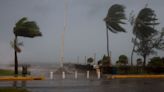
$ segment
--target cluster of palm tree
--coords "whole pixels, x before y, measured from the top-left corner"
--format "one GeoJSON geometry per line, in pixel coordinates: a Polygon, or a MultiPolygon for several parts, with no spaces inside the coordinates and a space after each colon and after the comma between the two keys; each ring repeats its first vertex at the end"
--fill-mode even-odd
{"type": "MultiPolygon", "coordinates": [[[[133,65],[133,54],[134,52],[143,57],[144,61],[143,66],[147,65],[146,64],[146,59],[150,54],[154,54],[155,53],[155,49],[160,49],[164,50],[164,31],[160,32],[157,30],[156,29],[156,25],[158,25],[158,24],[155,12],[151,8],[147,8],[147,6],[140,10],[140,11],[137,17],[133,16],[131,16],[131,18],[130,22],[133,27],[133,33],[135,37],[136,38],[132,38],[132,41],[134,45],[132,50],[131,59],[131,65],[133,65]]],[[[125,8],[123,5],[117,4],[113,4],[109,9],[107,15],[104,20],[106,24],[106,28],[107,46],[107,54],[109,58],[109,40],[108,31],[111,31],[112,33],[125,32],[127,31],[120,25],[125,24],[127,24],[122,20],[126,20],[125,13],[125,8]]],[[[109,62],[111,66],[111,60],[107,61],[109,62]]]]}

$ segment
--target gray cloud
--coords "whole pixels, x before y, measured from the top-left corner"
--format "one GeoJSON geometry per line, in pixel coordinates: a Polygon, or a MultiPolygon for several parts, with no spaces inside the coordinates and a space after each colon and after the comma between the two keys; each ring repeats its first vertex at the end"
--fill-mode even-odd
{"type": "MultiPolygon", "coordinates": [[[[20,37],[19,41],[24,41],[24,47],[22,47],[23,52],[19,54],[19,58],[20,62],[58,62],[59,60],[61,41],[61,34],[63,30],[64,20],[64,0],[0,0],[0,10],[1,14],[0,19],[0,57],[1,61],[0,62],[9,63],[13,62],[13,50],[9,44],[13,38],[13,34],[12,30],[15,24],[20,18],[25,16],[29,18],[29,20],[33,20],[37,22],[40,28],[40,30],[43,34],[43,37],[36,38],[32,39],[26,38],[22,38],[20,37]]],[[[68,21],[67,19],[68,26],[67,30],[65,34],[65,62],[71,62],[76,61],[77,56],[80,56],[80,61],[84,63],[84,56],[93,56],[95,52],[97,56],[97,60],[101,58],[106,52],[106,41],[105,28],[105,24],[102,19],[106,16],[108,8],[113,4],[117,3],[122,4],[126,6],[126,14],[128,15],[132,9],[137,14],[139,10],[145,6],[147,0],[68,0],[68,21]]],[[[112,55],[113,63],[115,62],[120,54],[125,54],[129,57],[132,47],[131,39],[132,35],[131,33],[132,27],[128,24],[124,26],[129,33],[120,33],[116,34],[110,33],[110,50],[112,51],[112,55]]],[[[161,23],[159,29],[164,25],[164,21],[163,17],[164,15],[162,11],[164,0],[151,0],[149,3],[149,7],[153,8],[156,12],[159,18],[161,23]]],[[[163,57],[163,52],[159,51],[159,55],[163,57]]]]}

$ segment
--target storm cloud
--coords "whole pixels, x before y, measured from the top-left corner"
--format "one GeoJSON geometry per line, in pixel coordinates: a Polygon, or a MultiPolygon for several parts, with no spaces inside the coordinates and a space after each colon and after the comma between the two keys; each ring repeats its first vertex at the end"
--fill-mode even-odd
{"type": "MultiPolygon", "coordinates": [[[[13,33],[13,28],[18,20],[23,17],[28,17],[29,20],[33,20],[37,22],[43,35],[43,37],[33,38],[35,39],[25,38],[19,38],[19,41],[23,41],[24,45],[22,48],[22,52],[19,55],[19,62],[46,62],[50,63],[55,62],[59,62],[61,42],[61,34],[65,28],[63,28],[64,22],[64,0],[0,0],[0,13],[1,11],[0,20],[0,63],[13,63],[14,58],[13,55],[14,55],[13,50],[10,45],[10,41],[12,41],[14,36],[13,33]]],[[[122,4],[126,7],[126,13],[128,18],[129,13],[133,10],[136,16],[140,9],[142,9],[148,2],[148,7],[152,8],[156,13],[159,19],[160,25],[156,28],[160,30],[164,25],[164,21],[163,5],[164,1],[162,0],[102,0],[67,0],[68,4],[67,13],[67,22],[68,26],[65,34],[64,59],[65,62],[76,62],[78,55],[80,58],[80,62],[84,64],[84,56],[91,57],[96,53],[96,60],[99,60],[106,52],[106,43],[105,24],[103,18],[105,17],[110,6],[117,3],[122,4]]],[[[110,49],[112,53],[112,60],[113,64],[117,60],[119,55],[124,54],[129,57],[132,49],[133,44],[131,43],[132,33],[132,28],[127,21],[127,25],[123,26],[127,29],[127,33],[122,33],[114,34],[110,32],[109,34],[110,44],[110,49]]],[[[164,52],[160,51],[158,53],[159,56],[163,56],[164,52]]],[[[135,58],[139,57],[136,54],[135,58]]]]}

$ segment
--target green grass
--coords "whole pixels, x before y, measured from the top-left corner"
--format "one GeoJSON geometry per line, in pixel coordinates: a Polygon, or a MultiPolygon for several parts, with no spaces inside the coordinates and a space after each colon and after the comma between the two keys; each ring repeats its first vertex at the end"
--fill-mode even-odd
{"type": "Polygon", "coordinates": [[[20,88],[0,88],[0,92],[30,92],[28,90],[20,88]]]}
{"type": "Polygon", "coordinates": [[[0,76],[7,76],[15,74],[14,73],[14,71],[12,70],[8,70],[0,69],[0,76]]]}

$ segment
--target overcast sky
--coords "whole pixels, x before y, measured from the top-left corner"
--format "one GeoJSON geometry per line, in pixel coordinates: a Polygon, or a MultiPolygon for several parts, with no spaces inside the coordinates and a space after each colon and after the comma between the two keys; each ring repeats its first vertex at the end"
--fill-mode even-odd
{"type": "MultiPolygon", "coordinates": [[[[13,63],[14,57],[14,52],[10,45],[10,41],[14,38],[13,32],[13,28],[15,24],[20,18],[24,17],[28,17],[29,20],[32,20],[37,22],[43,35],[44,36],[32,39],[28,38],[19,38],[19,41],[23,41],[24,45],[22,48],[22,52],[18,55],[19,62],[59,62],[61,41],[61,34],[65,28],[63,28],[64,22],[64,0],[0,0],[0,13],[1,11],[0,18],[0,63],[13,63]]],[[[84,56],[91,57],[96,53],[96,60],[99,60],[106,52],[106,35],[105,24],[103,18],[105,17],[110,6],[117,3],[126,6],[126,11],[127,17],[132,10],[135,11],[136,16],[141,8],[142,9],[148,1],[148,6],[154,10],[158,17],[161,24],[156,28],[160,30],[164,25],[164,15],[163,11],[164,7],[164,0],[149,0],[67,0],[68,4],[67,13],[67,24],[68,24],[65,36],[64,58],[65,58],[64,62],[77,62],[77,56],[79,56],[81,63],[85,63],[84,60],[84,56]]],[[[110,49],[112,53],[112,62],[114,63],[118,59],[119,55],[123,54],[127,55],[130,60],[130,55],[132,48],[133,44],[131,43],[132,33],[132,27],[128,24],[124,26],[128,33],[122,33],[114,34],[110,32],[109,35],[110,43],[110,49]]],[[[163,56],[164,52],[160,51],[159,50],[158,55],[163,56]]],[[[134,58],[137,58],[136,54],[134,58]]]]}

